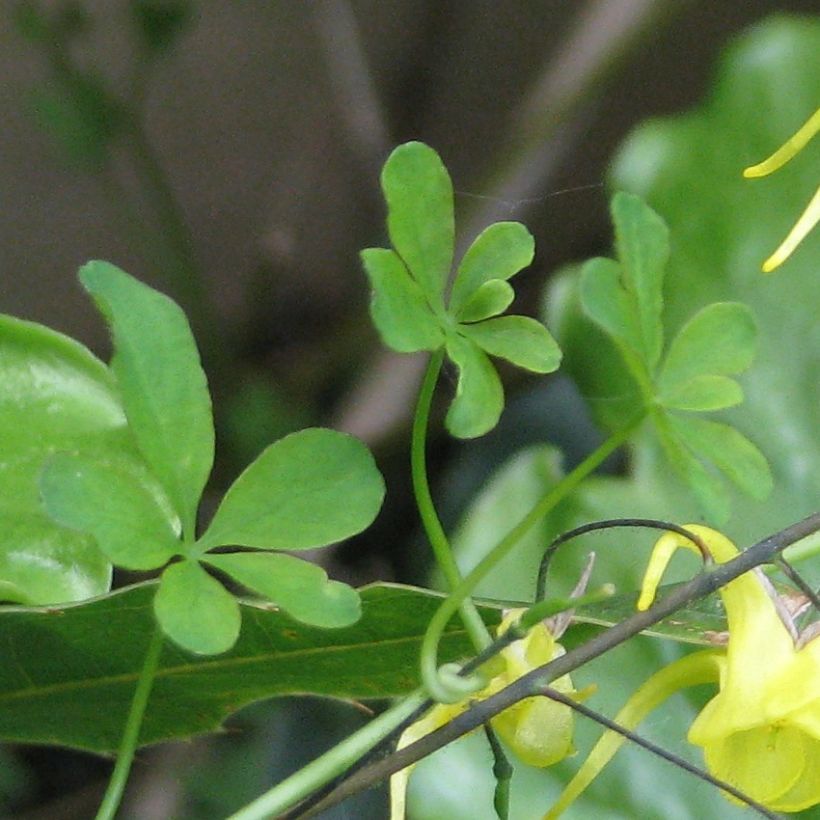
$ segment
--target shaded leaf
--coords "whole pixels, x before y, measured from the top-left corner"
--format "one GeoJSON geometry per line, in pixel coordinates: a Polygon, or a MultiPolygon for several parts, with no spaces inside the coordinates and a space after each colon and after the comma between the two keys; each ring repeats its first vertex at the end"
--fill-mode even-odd
{"type": "Polygon", "coordinates": [[[182,0],[136,0],[130,4],[130,9],[141,45],[146,52],[153,54],[160,54],[170,50],[178,39],[191,24],[193,16],[193,4],[182,0]]]}
{"type": "Polygon", "coordinates": [[[447,338],[447,352],[449,357],[456,365],[459,371],[456,392],[447,414],[445,421],[448,430],[455,436],[461,438],[473,438],[483,435],[496,425],[503,409],[504,401],[503,389],[496,370],[485,354],[472,342],[455,333],[447,338]]]}
{"type": "MultiPolygon", "coordinates": [[[[334,631],[299,624],[280,611],[243,604],[243,630],[233,649],[216,657],[192,656],[169,643],[165,645],[141,733],[141,745],[216,730],[227,716],[249,702],[276,695],[312,693],[350,699],[393,697],[409,693],[418,686],[418,655],[425,629],[443,597],[428,591],[390,585],[378,585],[362,589],[362,619],[355,625],[334,631]]],[[[0,611],[0,641],[10,662],[0,665],[0,736],[5,740],[66,745],[96,752],[109,752],[117,748],[150,636],[155,625],[151,602],[158,584],[148,582],[81,605],[57,609],[6,608],[0,611]]],[[[472,646],[458,619],[451,621],[441,645],[441,661],[453,661],[469,653],[472,646]]],[[[482,614],[491,626],[500,622],[500,611],[482,607],[482,614]]]]}
{"type": "Polygon", "coordinates": [[[179,646],[191,652],[202,655],[215,655],[229,650],[235,643],[241,627],[241,616],[238,603],[233,596],[221,583],[211,576],[196,561],[184,560],[170,566],[163,572],[154,601],[154,612],[163,632],[179,646]]]}
{"type": "Polygon", "coordinates": [[[482,284],[472,295],[457,313],[456,318],[461,322],[477,322],[501,314],[512,302],[514,298],[514,290],[507,282],[497,279],[490,279],[482,284]]]}
{"type": "Polygon", "coordinates": [[[143,284],[109,263],[96,261],[86,264],[79,272],[81,282],[94,299],[111,326],[115,351],[111,366],[116,376],[128,420],[142,453],[162,483],[183,523],[186,538],[193,538],[198,503],[213,462],[214,436],[210,397],[194,339],[184,313],[172,300],[143,284]]]}
{"type": "Polygon", "coordinates": [[[538,373],[548,373],[557,369],[561,360],[561,352],[552,336],[541,323],[532,318],[519,316],[504,316],[486,320],[477,324],[461,326],[459,331],[491,355],[503,358],[522,368],[538,373]]]}
{"type": "Polygon", "coordinates": [[[294,433],[269,446],[237,479],[225,495],[210,525],[197,544],[201,551],[220,545],[239,545],[262,548],[298,550],[321,546],[341,540],[361,531],[371,523],[380,508],[384,493],[384,483],[371,455],[363,443],[351,436],[327,429],[313,428],[294,433]]]}
{"type": "Polygon", "coordinates": [[[451,268],[454,245],[454,225],[452,184],[448,173],[437,153],[431,147],[419,142],[410,142],[399,146],[391,153],[382,170],[381,182],[388,209],[387,222],[391,243],[434,308],[443,308],[443,290],[451,268]]]}
{"type": "Polygon", "coordinates": [[[266,553],[235,553],[231,554],[209,554],[203,557],[204,562],[226,573],[245,587],[263,596],[286,611],[290,616],[303,623],[326,628],[348,626],[356,622],[361,614],[360,598],[356,590],[346,584],[329,579],[322,567],[289,555],[266,553]]]}
{"type": "Polygon", "coordinates": [[[688,381],[679,383],[670,391],[659,397],[665,408],[689,411],[713,411],[733,406],[739,404],[743,401],[743,394],[742,390],[737,382],[725,376],[705,375],[698,375],[688,381]]]}
{"type": "Polygon", "coordinates": [[[458,268],[454,282],[448,308],[455,315],[459,316],[461,310],[473,296],[478,288],[490,280],[507,280],[532,263],[535,248],[533,237],[525,226],[516,222],[498,222],[487,227],[473,242],[466,252],[458,268]]]}
{"type": "Polygon", "coordinates": [[[386,345],[398,352],[415,352],[421,350],[435,350],[443,344],[444,334],[420,286],[409,274],[401,259],[394,251],[384,249],[372,248],[361,252],[362,261],[373,291],[370,310],[374,323],[386,345]]]}
{"type": "Polygon", "coordinates": [[[47,460],[39,481],[39,485],[45,509],[54,520],[64,526],[93,536],[106,557],[118,566],[135,570],[154,569],[164,564],[181,550],[175,527],[179,525],[167,502],[157,497],[157,488],[148,488],[135,474],[127,472],[127,466],[102,462],[98,458],[71,453],[59,453],[47,460]]]}
{"type": "Polygon", "coordinates": [[[694,315],[681,329],[672,341],[664,361],[659,381],[661,388],[665,391],[672,387],[702,375],[719,375],[723,376],[741,373],[751,365],[756,353],[757,330],[753,314],[746,305],[733,302],[718,302],[707,306],[694,315]]]}

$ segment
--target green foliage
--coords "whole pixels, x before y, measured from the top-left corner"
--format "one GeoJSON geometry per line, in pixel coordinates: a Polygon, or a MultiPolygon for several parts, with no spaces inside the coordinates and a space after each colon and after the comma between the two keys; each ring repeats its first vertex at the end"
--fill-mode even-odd
{"type": "Polygon", "coordinates": [[[135,0],[129,5],[139,43],[143,50],[151,56],[162,54],[170,50],[189,26],[193,15],[193,4],[184,0],[135,0]]]}
{"type": "MultiPolygon", "coordinates": [[[[345,699],[392,697],[407,694],[418,686],[416,661],[423,633],[442,596],[424,590],[385,584],[362,589],[362,617],[356,624],[332,630],[308,626],[267,605],[242,601],[243,631],[233,648],[218,657],[191,657],[169,644],[164,648],[140,740],[141,745],[217,730],[227,716],[249,702],[276,695],[310,692],[345,699]]],[[[158,584],[147,582],[81,605],[58,608],[7,608],[0,613],[0,640],[15,663],[4,663],[0,671],[0,738],[23,742],[56,743],[101,753],[116,749],[154,622],[152,601],[158,584]]],[[[456,660],[471,648],[461,623],[452,622],[442,645],[443,660],[456,660]]],[[[500,610],[486,607],[481,610],[489,626],[500,622],[500,610]]],[[[186,562],[173,567],[197,566],[186,562]]]]}
{"type": "Polygon", "coordinates": [[[738,404],[744,399],[740,385],[731,377],[747,370],[755,355],[757,331],[753,315],[745,305],[735,302],[712,303],[701,309],[672,337],[664,357],[664,329],[662,320],[664,275],[670,253],[668,230],[662,219],[636,195],[619,192],[611,201],[619,261],[595,258],[581,267],[578,287],[581,306],[586,316],[608,335],[620,355],[621,371],[602,371],[589,396],[604,422],[616,428],[643,409],[650,417],[668,461],[691,488],[708,517],[720,524],[729,517],[729,496],[715,469],[760,501],[772,490],[772,479],[766,459],[748,438],[728,424],[705,420],[693,414],[724,409],[738,404]]]}
{"type": "Polygon", "coordinates": [[[448,302],[446,292],[453,261],[455,237],[452,182],[436,151],[417,141],[398,146],[389,157],[382,172],[382,187],[388,207],[387,224],[393,250],[371,248],[362,252],[362,260],[373,291],[371,314],[385,344],[399,352],[434,351],[444,347],[459,372],[456,394],[446,418],[447,427],[456,437],[469,438],[483,435],[496,425],[504,404],[503,388],[488,355],[503,358],[531,372],[548,373],[559,367],[561,353],[545,326],[528,317],[502,315],[515,296],[508,280],[533,261],[534,241],[526,228],[518,223],[497,223],[484,230],[467,251],[456,272],[448,302]]]}
{"type": "Polygon", "coordinates": [[[214,435],[210,399],[196,346],[185,316],[176,304],[108,263],[91,262],[80,271],[80,279],[110,323],[114,344],[112,372],[129,429],[150,469],[150,475],[107,453],[99,454],[79,446],[73,451],[58,452],[46,461],[38,484],[44,508],[56,523],[93,538],[105,557],[116,565],[135,570],[164,569],[155,602],[156,616],[165,633],[186,650],[206,654],[226,651],[236,642],[241,623],[239,606],[233,596],[202,565],[207,565],[311,624],[329,627],[347,626],[360,616],[356,591],[289,555],[207,554],[213,548],[230,546],[301,550],[324,545],[359,532],[371,522],[381,505],[384,484],[366,447],[353,438],[327,429],[302,430],[271,445],[241,474],[226,495],[205,533],[196,540],[197,507],[213,461],[214,435]]]}

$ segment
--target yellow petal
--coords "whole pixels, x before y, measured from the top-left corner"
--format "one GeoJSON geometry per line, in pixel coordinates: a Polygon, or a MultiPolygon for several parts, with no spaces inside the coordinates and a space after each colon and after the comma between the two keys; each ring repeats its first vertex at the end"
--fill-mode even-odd
{"type": "Polygon", "coordinates": [[[753,178],[765,176],[779,169],[797,154],[820,130],[820,108],[815,112],[792,137],[788,140],[773,154],[761,163],[746,168],[743,172],[744,177],[753,178]]]}
{"type": "Polygon", "coordinates": [[[790,232],[778,248],[762,265],[763,272],[767,273],[771,272],[784,263],[804,238],[817,224],[820,219],[820,186],[809,204],[790,232]]]}
{"type": "MultiPolygon", "coordinates": [[[[662,669],[646,681],[631,697],[615,718],[615,722],[633,731],[646,716],[672,694],[684,687],[718,681],[720,674],[720,667],[723,659],[721,650],[703,650],[686,656],[662,669]]],[[[545,816],[544,820],[558,818],[595,778],[618,750],[624,741],[623,736],[609,730],[604,733],[579,770],[564,790],[557,801],[545,816]]]]}

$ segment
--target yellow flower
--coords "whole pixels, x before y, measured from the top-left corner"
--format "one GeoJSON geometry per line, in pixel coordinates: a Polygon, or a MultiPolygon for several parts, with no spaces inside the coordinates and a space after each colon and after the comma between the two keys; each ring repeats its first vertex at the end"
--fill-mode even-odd
{"type": "MultiPolygon", "coordinates": [[[[685,686],[714,682],[720,687],[716,696],[704,707],[688,731],[688,741],[703,748],[706,764],[711,773],[773,811],[796,812],[820,803],[820,633],[813,627],[801,636],[764,575],[758,570],[739,576],[720,590],[727,616],[729,637],[726,649],[712,649],[693,653],[666,667],[647,681],[630,699],[615,721],[633,730],[644,717],[672,693],[685,686]]],[[[557,818],[597,775],[623,742],[622,736],[607,731],[545,818],[557,818]]],[[[679,547],[696,548],[678,533],[667,533],[657,542],[645,576],[638,608],[647,609],[654,599],[657,586],[674,551],[679,547]]],[[[687,525],[687,529],[701,537],[719,563],[737,556],[737,548],[722,535],[701,525],[687,525]]]]}
{"type": "MultiPolygon", "coordinates": [[[[571,708],[542,697],[532,697],[523,700],[493,718],[490,725],[525,764],[541,767],[552,765],[572,753],[573,713],[571,708]]],[[[526,673],[564,654],[564,650],[545,623],[540,623],[531,629],[526,636],[502,650],[499,656],[499,671],[483,690],[456,704],[438,704],[423,718],[409,727],[400,738],[397,748],[403,748],[439,728],[467,710],[472,702],[486,699],[512,683],[526,673]]],[[[391,820],[401,820],[405,815],[405,794],[412,766],[391,776],[391,820]]],[[[498,635],[503,634],[525,611],[520,609],[507,612],[498,628],[498,635]]],[[[565,675],[552,682],[551,686],[566,694],[576,695],[569,675],[565,675]]]]}
{"type": "MultiPolygon", "coordinates": [[[[743,175],[748,178],[753,178],[765,176],[779,169],[797,154],[820,130],[820,107],[805,124],[782,146],[766,160],[743,171],[743,175]]],[[[818,188],[807,207],[785,239],[772,255],[762,264],[763,272],[771,272],[786,260],[805,237],[820,220],[820,186],[818,188]]]]}

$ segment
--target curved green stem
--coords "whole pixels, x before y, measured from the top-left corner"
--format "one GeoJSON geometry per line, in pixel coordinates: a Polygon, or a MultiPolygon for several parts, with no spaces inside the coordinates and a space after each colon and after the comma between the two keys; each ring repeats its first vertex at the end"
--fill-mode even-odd
{"type": "Polygon", "coordinates": [[[399,725],[426,700],[420,690],[401,701],[331,749],[229,817],[228,820],[262,820],[269,817],[277,817],[314,791],[341,774],[399,725]]]}
{"type": "Polygon", "coordinates": [[[455,588],[433,616],[426,632],[421,649],[421,670],[423,683],[434,698],[447,701],[448,689],[439,681],[438,668],[438,645],[447,623],[462,603],[469,598],[475,588],[497,565],[529,530],[572,491],[612,453],[625,442],[646,416],[642,413],[620,431],[609,438],[544,495],[528,514],[497,544],[455,588]]]}
{"type": "MultiPolygon", "coordinates": [[[[439,566],[450,590],[458,588],[462,582],[462,577],[454,558],[450,544],[438,517],[429,487],[426,462],[426,443],[430,409],[433,395],[444,357],[444,351],[440,350],[433,354],[428,364],[419,395],[414,418],[411,447],[411,467],[414,492],[421,520],[439,566]]],[[[483,649],[491,643],[491,637],[473,602],[464,597],[449,615],[453,615],[460,606],[462,618],[468,633],[476,649],[483,649]]]]}
{"type": "Polygon", "coordinates": [[[146,708],[160,658],[164,637],[161,629],[157,626],[150,640],[145,659],[137,684],[123,734],[115,766],[104,797],[96,816],[96,820],[113,820],[119,806],[131,768],[146,708]]]}

